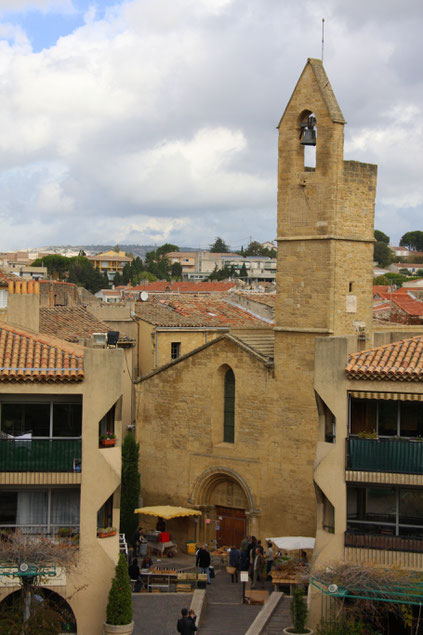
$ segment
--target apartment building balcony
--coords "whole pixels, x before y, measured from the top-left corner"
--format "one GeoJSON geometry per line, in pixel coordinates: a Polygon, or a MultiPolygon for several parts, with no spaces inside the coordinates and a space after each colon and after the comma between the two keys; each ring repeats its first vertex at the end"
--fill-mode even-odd
{"type": "Polygon", "coordinates": [[[352,436],[346,440],[346,469],[353,471],[392,473],[402,474],[423,475],[423,442],[412,438],[361,438],[352,436]]]}
{"type": "Polygon", "coordinates": [[[345,547],[349,547],[371,549],[391,551],[401,551],[408,552],[423,553],[423,535],[394,535],[393,530],[385,529],[381,526],[378,532],[375,528],[372,533],[364,529],[355,529],[349,528],[345,533],[345,547]]]}
{"type": "Polygon", "coordinates": [[[0,439],[0,472],[81,472],[81,439],[48,438],[50,439],[27,439],[23,440],[11,439],[0,439]]]}

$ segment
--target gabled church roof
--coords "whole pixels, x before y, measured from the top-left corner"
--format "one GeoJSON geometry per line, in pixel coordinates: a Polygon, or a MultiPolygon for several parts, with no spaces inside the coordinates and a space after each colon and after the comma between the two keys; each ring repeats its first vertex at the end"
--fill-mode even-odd
{"type": "Polygon", "coordinates": [[[378,380],[401,381],[423,381],[423,336],[416,336],[411,338],[398,341],[393,343],[357,353],[350,356],[346,370],[347,375],[349,379],[363,379],[378,380]]]}
{"type": "Polygon", "coordinates": [[[308,66],[312,69],[318,85],[319,89],[328,111],[329,116],[334,123],[339,123],[344,124],[346,123],[324,68],[321,60],[313,58],[308,58],[307,62],[286,107],[279,123],[277,127],[279,128],[284,117],[290,105],[292,98],[301,82],[304,74],[308,66]]]}
{"type": "Polygon", "coordinates": [[[232,341],[236,345],[263,363],[266,367],[270,368],[274,366],[274,334],[272,330],[269,334],[263,333],[252,334],[251,332],[245,335],[239,335],[235,336],[229,333],[216,338],[178,358],[152,371],[134,382],[139,383],[171,367],[211,346],[213,346],[225,339],[232,341]]]}

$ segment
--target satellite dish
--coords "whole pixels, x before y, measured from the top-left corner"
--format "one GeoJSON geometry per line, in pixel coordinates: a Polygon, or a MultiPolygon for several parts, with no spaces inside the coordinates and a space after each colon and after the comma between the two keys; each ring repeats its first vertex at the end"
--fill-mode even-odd
{"type": "Polygon", "coordinates": [[[328,591],[331,593],[336,593],[338,590],[338,586],[335,584],[330,584],[328,587],[328,591]]]}
{"type": "Polygon", "coordinates": [[[24,562],[25,563],[21,563],[19,567],[19,570],[24,573],[25,572],[27,572],[29,568],[28,564],[24,562]]]}
{"type": "Polygon", "coordinates": [[[142,291],[140,294],[140,300],[144,302],[148,300],[148,293],[146,291],[142,291]]]}

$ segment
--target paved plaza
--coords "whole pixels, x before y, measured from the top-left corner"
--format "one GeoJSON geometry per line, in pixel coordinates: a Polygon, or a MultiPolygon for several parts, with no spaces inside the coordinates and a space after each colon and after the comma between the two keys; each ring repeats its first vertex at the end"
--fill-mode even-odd
{"type": "MultiPolygon", "coordinates": [[[[231,583],[231,576],[227,574],[225,566],[215,563],[216,569],[216,576],[207,587],[207,607],[202,616],[199,632],[203,635],[244,635],[263,606],[255,605],[242,604],[242,583],[231,583]]],[[[134,618],[135,624],[134,635],[169,635],[176,634],[176,623],[183,607],[189,608],[192,598],[192,594],[168,593],[143,594],[133,594],[134,618]]],[[[262,634],[270,635],[280,634],[283,628],[290,625],[289,607],[290,598],[284,597],[279,604],[274,614],[262,634]]],[[[170,566],[187,571],[195,570],[195,557],[183,554],[172,561],[154,559],[154,563],[160,566],[170,566]]],[[[272,589],[270,582],[265,582],[261,588],[266,588],[270,593],[272,589]]]]}

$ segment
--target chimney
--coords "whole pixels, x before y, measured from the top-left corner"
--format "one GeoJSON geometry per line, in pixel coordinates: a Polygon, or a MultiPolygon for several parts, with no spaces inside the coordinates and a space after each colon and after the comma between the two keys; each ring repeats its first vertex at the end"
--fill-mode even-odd
{"type": "Polygon", "coordinates": [[[38,333],[39,328],[40,291],[38,282],[17,280],[9,282],[8,289],[7,323],[28,330],[38,333]]]}

